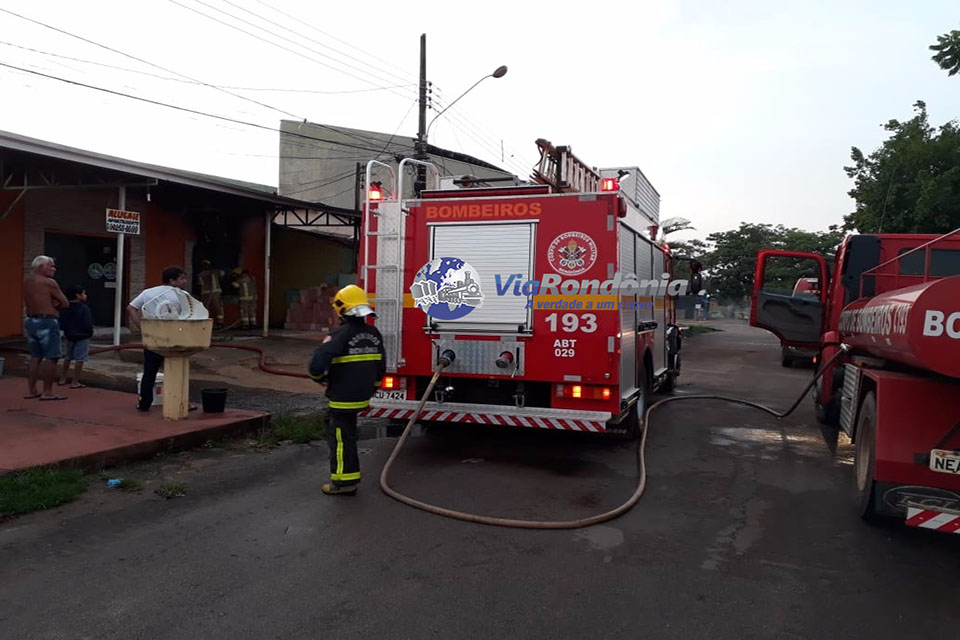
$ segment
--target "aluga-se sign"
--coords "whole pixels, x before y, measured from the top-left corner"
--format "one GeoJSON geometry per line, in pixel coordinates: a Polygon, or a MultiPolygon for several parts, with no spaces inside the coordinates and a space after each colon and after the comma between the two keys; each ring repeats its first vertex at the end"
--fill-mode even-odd
{"type": "Polygon", "coordinates": [[[140,225],[141,213],[139,212],[111,209],[106,209],[106,231],[113,233],[118,233],[136,235],[140,235],[140,225]]]}

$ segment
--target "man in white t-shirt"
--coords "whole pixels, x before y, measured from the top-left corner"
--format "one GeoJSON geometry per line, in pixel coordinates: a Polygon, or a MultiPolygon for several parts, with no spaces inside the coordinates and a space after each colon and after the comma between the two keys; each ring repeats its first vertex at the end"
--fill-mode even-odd
{"type": "MultiPolygon", "coordinates": [[[[162,275],[163,285],[146,289],[130,302],[127,308],[128,323],[132,331],[140,331],[140,318],[164,318],[175,319],[179,317],[181,312],[181,294],[176,289],[184,289],[188,284],[187,274],[182,268],[175,266],[165,268],[162,275]]],[[[164,361],[163,356],[144,348],[144,369],[140,386],[140,393],[137,410],[143,412],[148,412],[153,402],[153,392],[157,374],[164,361]]]]}

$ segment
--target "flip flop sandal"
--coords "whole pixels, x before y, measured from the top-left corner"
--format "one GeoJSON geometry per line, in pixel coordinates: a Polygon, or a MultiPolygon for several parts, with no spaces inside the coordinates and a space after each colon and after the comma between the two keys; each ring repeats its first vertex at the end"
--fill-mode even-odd
{"type": "Polygon", "coordinates": [[[69,399],[65,396],[61,396],[57,395],[58,396],[43,397],[39,397],[40,401],[49,401],[64,400],[69,399]]]}
{"type": "Polygon", "coordinates": [[[42,394],[38,393],[36,394],[23,396],[23,399],[35,399],[41,397],[42,394]]]}
{"type": "Polygon", "coordinates": [[[76,385],[70,385],[69,389],[77,389],[86,388],[86,385],[82,384],[78,384],[76,385]]]}

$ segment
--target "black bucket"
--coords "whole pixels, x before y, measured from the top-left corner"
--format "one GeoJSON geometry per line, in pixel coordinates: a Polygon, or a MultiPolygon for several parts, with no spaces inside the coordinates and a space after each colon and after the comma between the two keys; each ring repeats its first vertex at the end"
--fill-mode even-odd
{"type": "Polygon", "coordinates": [[[226,388],[208,388],[202,390],[202,407],[204,413],[223,413],[225,409],[227,392],[226,388]]]}

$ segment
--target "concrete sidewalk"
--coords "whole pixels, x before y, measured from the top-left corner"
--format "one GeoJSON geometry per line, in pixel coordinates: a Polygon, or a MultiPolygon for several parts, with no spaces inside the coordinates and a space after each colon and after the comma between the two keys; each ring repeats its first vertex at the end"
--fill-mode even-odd
{"type": "Polygon", "coordinates": [[[0,378],[0,473],[37,466],[56,464],[75,464],[90,470],[137,458],[149,457],[163,450],[193,446],[225,434],[253,430],[264,425],[268,417],[266,413],[228,409],[223,414],[205,414],[199,409],[191,413],[187,419],[178,421],[163,420],[161,406],[155,406],[148,414],[135,411],[136,395],[94,388],[72,389],[65,387],[55,387],[57,394],[68,396],[68,400],[56,401],[25,400],[26,384],[23,378],[0,378]]]}

